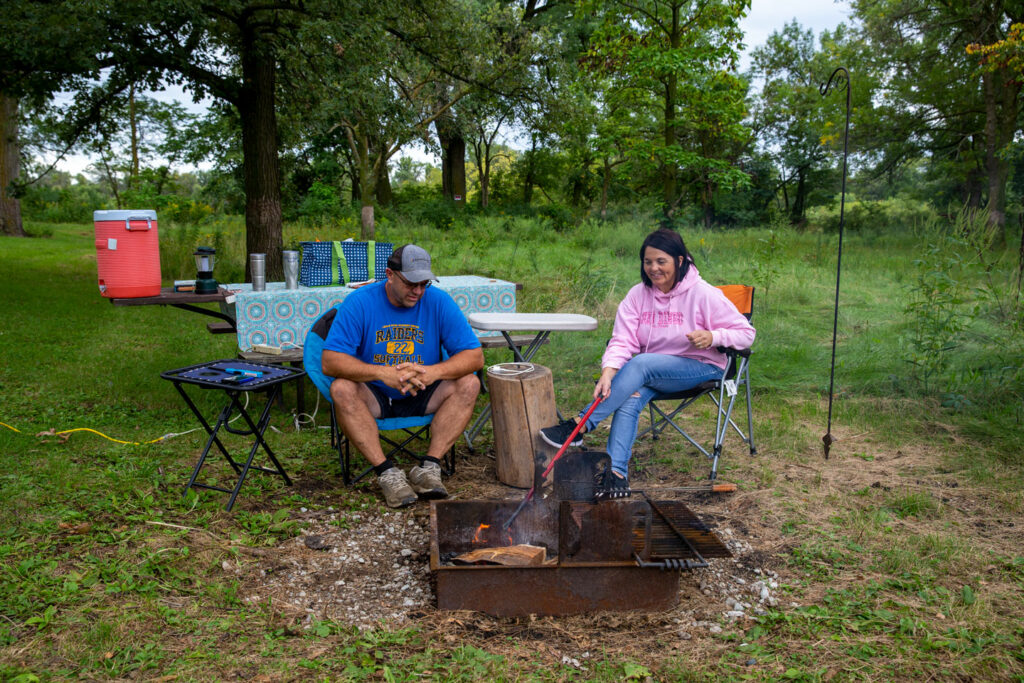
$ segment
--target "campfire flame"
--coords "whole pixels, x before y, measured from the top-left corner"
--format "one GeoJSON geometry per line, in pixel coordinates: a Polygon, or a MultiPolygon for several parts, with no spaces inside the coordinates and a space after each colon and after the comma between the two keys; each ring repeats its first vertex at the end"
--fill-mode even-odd
{"type": "MultiPolygon", "coordinates": [[[[477,528],[472,540],[472,544],[477,545],[487,545],[490,541],[485,537],[487,536],[486,531],[491,528],[490,524],[481,523],[477,528]]],[[[514,545],[513,537],[510,531],[507,534],[507,541],[506,545],[514,545]]]]}

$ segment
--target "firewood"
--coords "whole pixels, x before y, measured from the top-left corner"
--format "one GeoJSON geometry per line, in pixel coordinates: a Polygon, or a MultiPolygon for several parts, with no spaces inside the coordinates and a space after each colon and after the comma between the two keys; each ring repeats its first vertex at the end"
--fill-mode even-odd
{"type": "Polygon", "coordinates": [[[508,566],[540,566],[545,562],[547,550],[543,547],[524,544],[512,546],[485,548],[476,549],[452,558],[455,564],[494,564],[508,566]]]}

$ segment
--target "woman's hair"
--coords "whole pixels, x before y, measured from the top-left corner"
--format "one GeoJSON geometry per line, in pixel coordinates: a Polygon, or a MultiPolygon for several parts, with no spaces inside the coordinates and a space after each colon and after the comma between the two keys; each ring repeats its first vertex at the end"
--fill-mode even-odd
{"type": "Polygon", "coordinates": [[[651,287],[652,283],[645,271],[643,265],[646,248],[651,247],[665,252],[673,257],[673,261],[676,266],[676,276],[675,281],[677,285],[684,278],[690,266],[694,262],[681,237],[676,231],[666,228],[661,228],[649,234],[645,239],[640,249],[641,273],[641,281],[646,287],[651,287]],[[679,257],[683,257],[682,266],[678,265],[679,257]]]}

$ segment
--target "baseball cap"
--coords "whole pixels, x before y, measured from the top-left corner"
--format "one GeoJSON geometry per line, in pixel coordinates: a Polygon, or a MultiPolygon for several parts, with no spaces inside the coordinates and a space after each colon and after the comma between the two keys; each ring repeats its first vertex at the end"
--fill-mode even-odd
{"type": "Polygon", "coordinates": [[[415,244],[406,244],[395,250],[387,261],[388,268],[401,274],[407,280],[414,283],[438,279],[431,270],[431,258],[427,251],[415,244]]]}

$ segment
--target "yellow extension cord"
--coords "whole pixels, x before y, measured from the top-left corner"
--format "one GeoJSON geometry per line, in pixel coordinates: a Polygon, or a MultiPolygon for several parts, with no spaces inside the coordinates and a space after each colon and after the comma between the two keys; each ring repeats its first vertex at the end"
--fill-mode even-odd
{"type": "MultiPolygon", "coordinates": [[[[74,428],[71,429],[53,432],[53,435],[68,434],[81,431],[89,432],[116,443],[131,445],[142,445],[155,443],[178,434],[166,434],[153,440],[142,442],[134,442],[121,440],[113,438],[96,430],[89,428],[74,428]]],[[[0,425],[18,433],[23,433],[19,429],[0,421],[0,425]]]]}
{"type": "MultiPolygon", "coordinates": [[[[166,439],[191,433],[200,429],[199,427],[184,432],[176,433],[167,433],[158,438],[143,442],[135,442],[116,439],[96,430],[89,428],[75,428],[53,432],[53,436],[64,434],[69,434],[82,431],[92,433],[97,435],[112,442],[129,445],[146,445],[159,442],[166,439]]],[[[24,432],[10,425],[0,421],[0,425],[20,434],[24,432]]],[[[249,398],[247,392],[244,408],[248,407],[249,398]]],[[[242,416],[238,414],[228,422],[233,422],[242,416]]]]}

